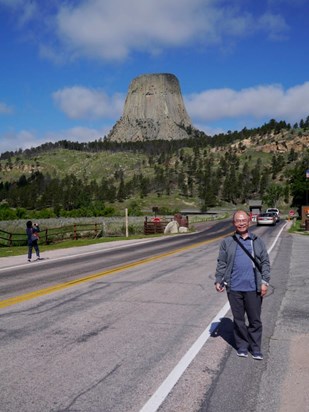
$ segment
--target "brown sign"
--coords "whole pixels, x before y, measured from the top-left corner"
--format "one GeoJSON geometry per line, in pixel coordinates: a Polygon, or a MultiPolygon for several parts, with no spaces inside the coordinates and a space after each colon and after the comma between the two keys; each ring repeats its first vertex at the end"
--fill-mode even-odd
{"type": "Polygon", "coordinates": [[[305,205],[307,206],[302,206],[302,224],[304,224],[305,220],[309,220],[309,205],[305,205]]]}

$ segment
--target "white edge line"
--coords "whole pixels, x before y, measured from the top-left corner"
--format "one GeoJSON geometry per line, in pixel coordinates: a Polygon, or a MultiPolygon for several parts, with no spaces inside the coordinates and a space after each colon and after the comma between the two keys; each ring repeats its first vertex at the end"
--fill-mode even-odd
{"type": "Polygon", "coordinates": [[[273,248],[277,242],[279,237],[281,234],[284,228],[285,228],[287,224],[286,222],[279,232],[276,237],[274,241],[268,250],[269,255],[270,254],[273,248]]]}
{"type": "Polygon", "coordinates": [[[195,342],[179,362],[176,366],[170,373],[157,390],[142,408],[139,412],[155,412],[159,407],[165,399],[177,382],[187,368],[209,338],[213,330],[213,323],[220,322],[220,319],[229,311],[230,306],[228,301],[213,319],[204,331],[195,342]]]}
{"type": "MultiPolygon", "coordinates": [[[[211,335],[213,331],[213,324],[219,322],[223,316],[224,317],[230,308],[229,302],[226,303],[194,343],[167,377],[162,383],[156,391],[141,409],[140,412],[156,412],[178,381],[187,368],[196,356],[207,341],[211,335]]],[[[268,250],[269,255],[270,254],[278,239],[286,225],[286,223],[279,232],[274,241],[268,250]]]]}
{"type": "MultiPolygon", "coordinates": [[[[230,308],[229,302],[228,301],[218,313],[183,357],[156,391],[142,408],[139,412],[156,412],[182,375],[207,341],[213,331],[212,324],[219,321],[226,314],[230,308]]],[[[76,255],[84,255],[97,253],[103,250],[95,250],[97,251],[86,252],[79,254],[55,258],[52,260],[61,260],[76,257],[76,255]]],[[[267,252],[270,254],[287,223],[281,228],[281,229],[267,252]]],[[[0,269],[0,271],[7,269],[13,269],[13,266],[0,269]]],[[[115,248],[122,248],[128,245],[120,245],[115,248]]],[[[154,239],[150,239],[145,242],[149,242],[154,239]]],[[[20,264],[14,267],[20,267],[20,264]]],[[[138,244],[139,242],[134,243],[138,244]]]]}

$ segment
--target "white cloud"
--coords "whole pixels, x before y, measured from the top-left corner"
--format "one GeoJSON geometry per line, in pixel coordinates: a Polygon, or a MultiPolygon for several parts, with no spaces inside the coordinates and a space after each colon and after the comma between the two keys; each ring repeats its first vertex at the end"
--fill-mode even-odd
{"type": "Polygon", "coordinates": [[[245,117],[249,117],[257,119],[270,118],[292,122],[308,117],[309,111],[309,81],[303,84],[295,86],[285,90],[279,85],[260,86],[243,89],[239,91],[228,89],[215,89],[189,95],[184,97],[187,110],[193,120],[205,122],[229,118],[234,119],[245,117]]]}
{"type": "Polygon", "coordinates": [[[282,16],[277,14],[278,15],[267,13],[263,14],[265,15],[260,16],[260,17],[257,22],[257,26],[268,33],[269,38],[272,40],[281,40],[286,38],[286,34],[288,33],[289,29],[288,25],[287,24],[282,16]]]}
{"type": "Polygon", "coordinates": [[[14,110],[5,103],[0,101],[0,115],[3,114],[11,114],[13,111],[14,110]]]}
{"type": "Polygon", "coordinates": [[[235,0],[231,2],[224,0],[92,0],[67,1],[65,2],[58,0],[51,3],[35,0],[0,0],[0,3],[15,12],[19,24],[23,25],[31,21],[28,28],[34,30],[39,43],[40,51],[42,56],[56,62],[77,59],[85,57],[109,61],[116,60],[123,60],[135,52],[154,54],[169,48],[188,47],[194,46],[203,50],[205,47],[222,45],[226,48],[228,43],[238,38],[247,37],[261,31],[267,33],[271,39],[280,39],[287,32],[287,25],[281,14],[268,11],[259,15],[250,10],[250,6],[243,0],[235,0]]]}
{"type": "Polygon", "coordinates": [[[223,38],[231,38],[245,36],[261,30],[278,35],[287,29],[283,18],[277,15],[268,14],[261,17],[258,25],[255,21],[259,18],[236,7],[239,2],[233,2],[233,6],[226,6],[223,0],[155,0],[142,2],[138,0],[86,0],[72,7],[66,4],[60,6],[56,19],[56,27],[59,43],[71,58],[88,57],[106,60],[123,60],[135,51],[152,54],[167,48],[188,46],[193,44],[206,46],[223,43],[223,38]]]}
{"type": "Polygon", "coordinates": [[[2,5],[12,8],[18,7],[22,6],[24,0],[0,0],[0,5],[2,5]]]}
{"type": "Polygon", "coordinates": [[[38,141],[37,137],[33,132],[23,130],[17,133],[15,132],[8,132],[2,135],[0,139],[0,153],[8,151],[15,151],[20,149],[24,149],[38,146],[38,141]]]}
{"type": "MultiPolygon", "coordinates": [[[[229,124],[228,129],[239,130],[245,126],[249,128],[250,119],[263,120],[269,121],[272,117],[278,120],[283,120],[293,123],[306,118],[309,113],[309,82],[292,87],[286,90],[280,85],[257,86],[240,90],[226,89],[215,89],[184,96],[186,108],[196,127],[210,135],[226,131],[222,124],[238,123],[238,127],[233,128],[229,124]],[[215,121],[222,126],[209,125],[215,121]]],[[[47,142],[56,142],[60,140],[66,140],[83,142],[92,141],[106,136],[114,124],[112,117],[118,117],[123,107],[123,98],[109,98],[102,92],[79,87],[72,88],[60,90],[54,94],[56,101],[65,113],[74,119],[84,117],[111,117],[112,124],[104,126],[100,128],[78,127],[42,133],[36,131],[24,130],[2,134],[0,140],[0,152],[36,147],[47,142]]]]}
{"type": "Polygon", "coordinates": [[[14,12],[19,16],[17,20],[17,25],[21,27],[22,26],[37,16],[38,8],[39,7],[37,3],[33,0],[0,0],[0,6],[2,5],[7,7],[9,9],[14,12]]]}
{"type": "Polygon", "coordinates": [[[213,136],[217,134],[226,133],[226,131],[224,128],[220,127],[213,127],[207,124],[199,123],[195,123],[194,126],[197,129],[204,132],[205,134],[209,136],[213,136]]]}
{"type": "Polygon", "coordinates": [[[19,22],[22,26],[23,25],[27,23],[35,17],[38,10],[36,5],[35,2],[31,2],[27,3],[25,1],[22,5],[23,7],[23,11],[19,22]]]}
{"type": "Polygon", "coordinates": [[[61,66],[66,60],[66,56],[65,52],[61,50],[57,50],[53,47],[50,46],[46,44],[39,44],[39,54],[41,58],[52,61],[55,64],[61,66]]]}
{"type": "Polygon", "coordinates": [[[182,45],[190,40],[193,35],[203,27],[202,19],[197,12],[200,1],[194,0],[162,0],[142,2],[138,0],[127,1],[123,0],[90,0],[82,2],[79,6],[74,8],[65,6],[61,7],[57,19],[58,36],[60,40],[71,54],[76,57],[84,56],[93,57],[98,57],[109,60],[125,58],[133,50],[152,52],[163,46],[182,45]],[[192,22],[188,14],[195,20],[192,22]]]}
{"type": "Polygon", "coordinates": [[[20,149],[24,150],[39,146],[44,143],[51,142],[57,142],[61,140],[67,140],[76,142],[91,142],[105,137],[111,129],[112,125],[98,129],[82,127],[78,127],[56,131],[49,131],[43,134],[39,134],[37,131],[22,130],[18,132],[10,132],[0,136],[0,153],[3,153],[7,151],[16,151],[20,149]]]}
{"type": "Polygon", "coordinates": [[[307,0],[268,0],[269,5],[272,6],[277,6],[282,7],[286,4],[293,6],[295,6],[300,7],[304,5],[309,1],[307,0]]]}
{"type": "Polygon", "coordinates": [[[107,96],[103,91],[94,90],[79,86],[75,86],[70,88],[64,88],[53,93],[53,99],[60,109],[71,119],[80,119],[85,118],[89,119],[106,118],[113,118],[118,117],[122,113],[124,102],[124,96],[120,94],[115,94],[111,97],[107,96]]]}
{"type": "Polygon", "coordinates": [[[43,142],[56,142],[62,140],[67,140],[76,142],[91,142],[95,140],[102,139],[106,136],[111,129],[112,125],[106,126],[99,129],[89,128],[80,126],[68,129],[55,132],[52,131],[45,134],[43,142]]]}

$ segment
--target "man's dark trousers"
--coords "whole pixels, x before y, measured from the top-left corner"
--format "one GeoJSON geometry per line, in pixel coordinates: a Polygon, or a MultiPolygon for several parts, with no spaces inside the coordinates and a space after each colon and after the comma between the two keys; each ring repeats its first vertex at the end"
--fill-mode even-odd
{"type": "Polygon", "coordinates": [[[228,291],[228,297],[234,320],[234,336],[237,350],[250,350],[253,352],[261,352],[262,327],[261,316],[262,296],[255,291],[247,292],[228,291]],[[247,314],[248,322],[248,326],[246,325],[245,314],[247,314]]]}

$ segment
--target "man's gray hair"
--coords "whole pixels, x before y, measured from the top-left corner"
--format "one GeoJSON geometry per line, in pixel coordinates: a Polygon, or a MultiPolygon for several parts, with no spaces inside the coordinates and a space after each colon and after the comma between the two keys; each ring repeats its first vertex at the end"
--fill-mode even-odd
{"type": "Polygon", "coordinates": [[[244,213],[248,218],[249,220],[249,217],[247,211],[240,209],[236,211],[235,211],[233,215],[233,220],[232,220],[234,223],[235,219],[236,214],[240,213],[244,213]]]}

